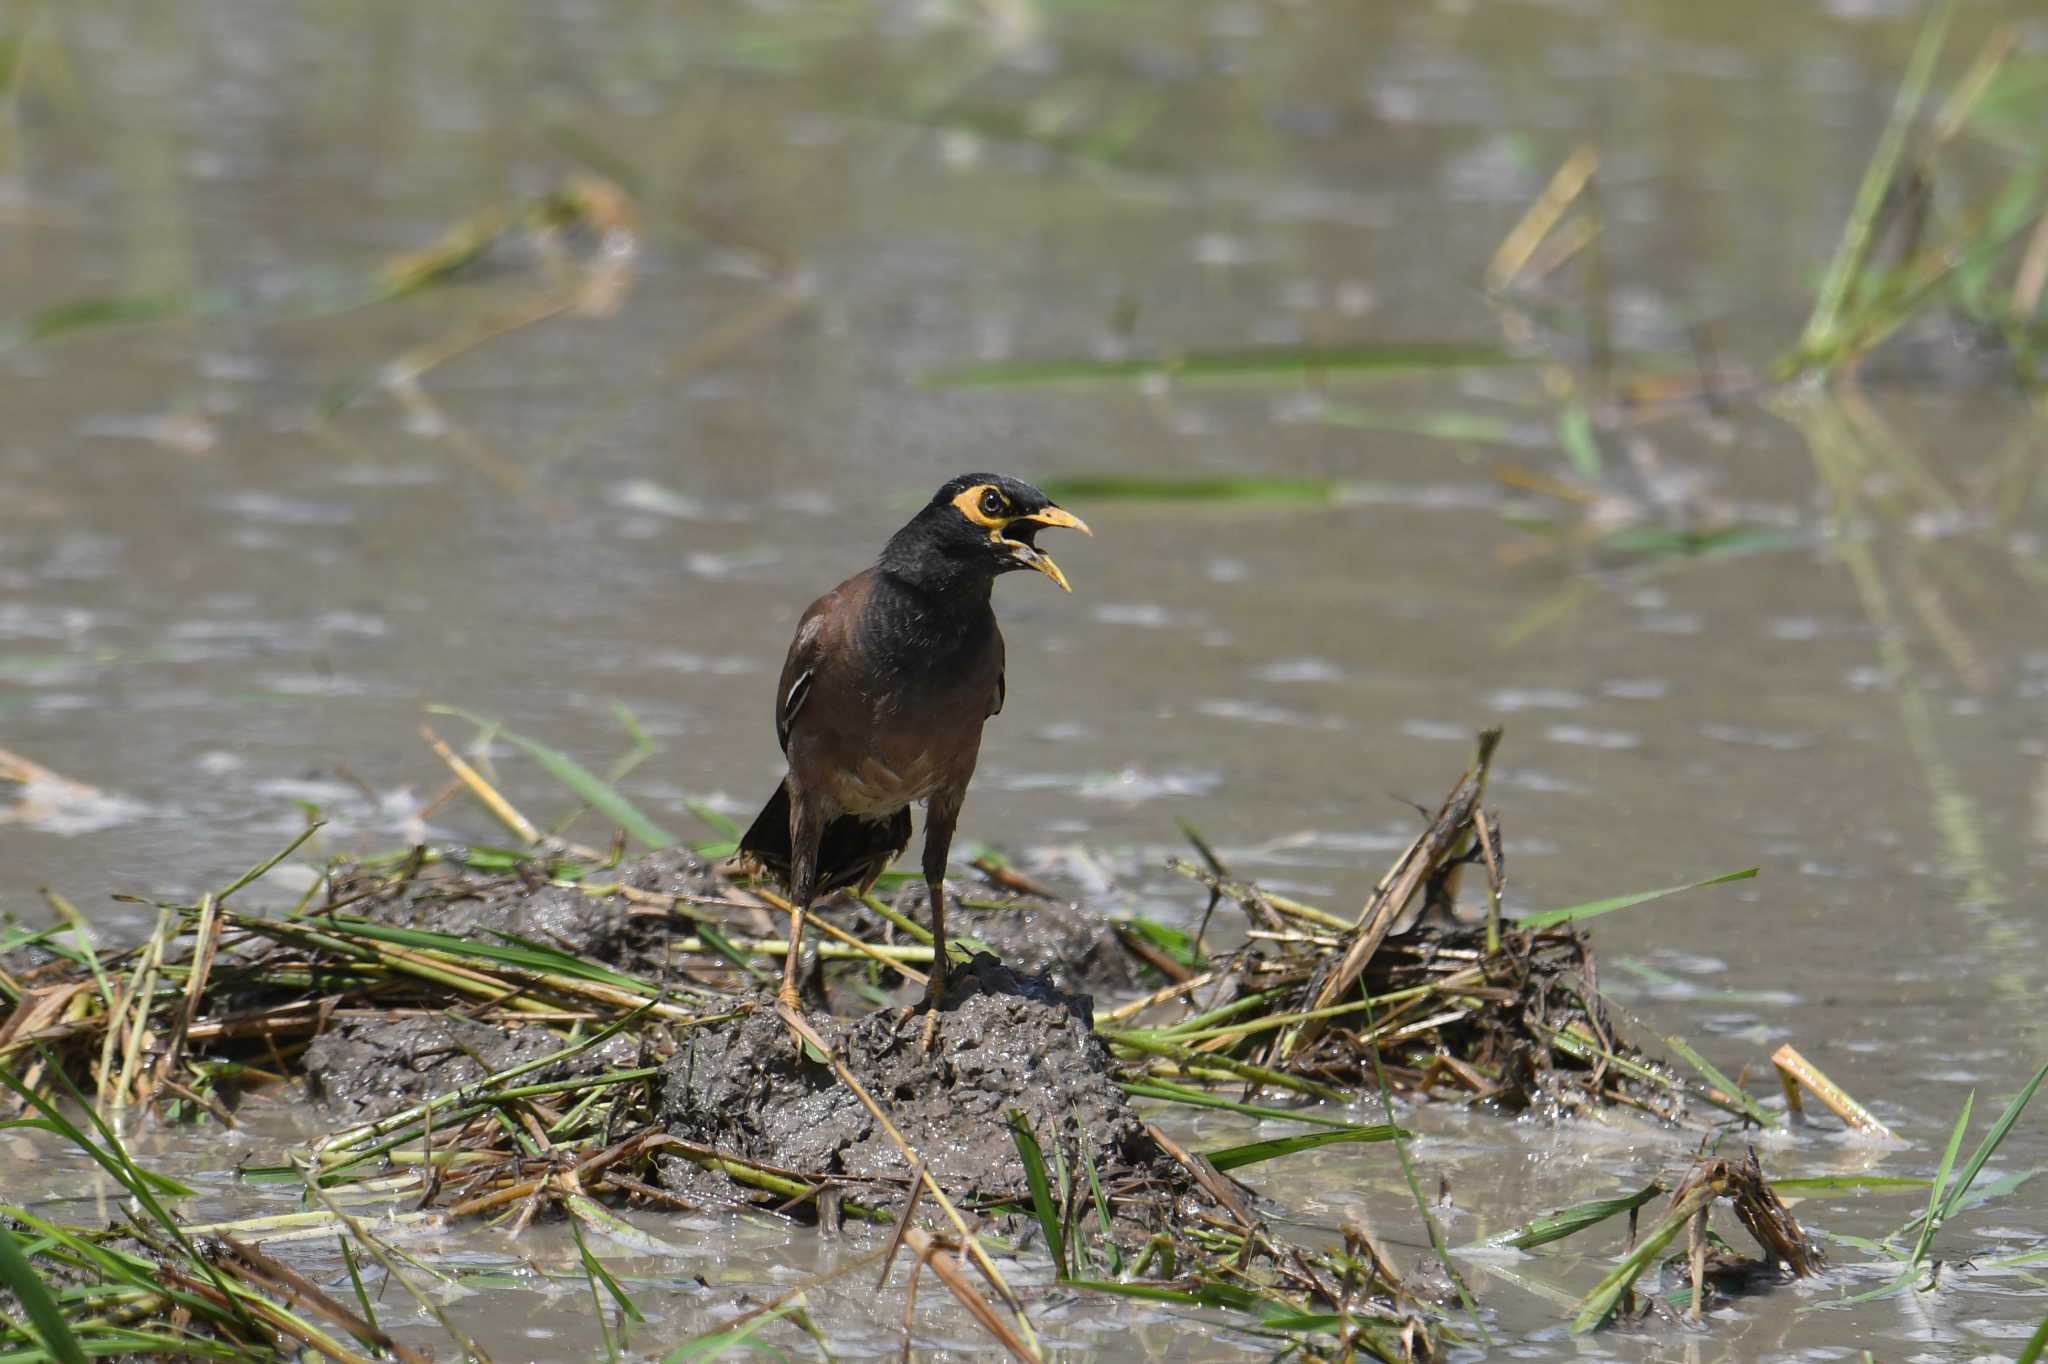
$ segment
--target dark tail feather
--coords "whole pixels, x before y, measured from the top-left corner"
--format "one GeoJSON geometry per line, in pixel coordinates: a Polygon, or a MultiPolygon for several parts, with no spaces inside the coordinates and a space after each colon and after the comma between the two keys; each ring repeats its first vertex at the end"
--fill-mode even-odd
{"type": "MultiPolygon", "coordinates": [[[[844,887],[865,888],[910,844],[911,816],[908,807],[876,820],[842,814],[827,825],[820,842],[817,895],[822,896],[844,887]]],[[[786,783],[779,786],[738,843],[739,853],[753,859],[763,870],[787,887],[790,882],[791,851],[789,799],[786,783]]]]}

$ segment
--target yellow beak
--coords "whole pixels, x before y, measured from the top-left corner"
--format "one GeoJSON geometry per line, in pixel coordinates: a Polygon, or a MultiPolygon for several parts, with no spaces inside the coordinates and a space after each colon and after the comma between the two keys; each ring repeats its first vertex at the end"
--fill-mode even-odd
{"type": "Polygon", "coordinates": [[[1092,538],[1092,532],[1082,520],[1061,508],[1053,505],[1049,505],[1041,510],[1015,519],[1042,525],[1075,530],[1092,538]]]}
{"type": "MultiPolygon", "coordinates": [[[[1049,578],[1064,591],[1072,591],[1064,573],[1052,558],[1034,546],[1005,539],[1004,543],[1011,546],[1013,555],[1049,578]]],[[[1056,506],[1048,505],[1040,510],[1014,519],[1011,523],[1026,522],[1038,525],[1076,530],[1092,537],[1092,532],[1081,519],[1056,506]]]]}

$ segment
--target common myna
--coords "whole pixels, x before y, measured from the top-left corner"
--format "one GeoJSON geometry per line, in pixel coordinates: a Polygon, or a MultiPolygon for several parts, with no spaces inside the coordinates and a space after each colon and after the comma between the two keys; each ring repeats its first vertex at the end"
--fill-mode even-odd
{"type": "Polygon", "coordinates": [[[1011,570],[1034,569],[1070,591],[1064,573],[1033,541],[1043,527],[1089,528],[1033,486],[1005,476],[977,472],[949,480],[888,542],[876,563],[810,604],[799,623],[777,685],[775,723],[788,774],[739,842],[739,852],[788,886],[793,915],[780,999],[796,1009],[799,953],[808,909],[817,896],[845,886],[865,891],[910,842],[912,802],[928,804],[922,870],[930,895],[934,952],[925,1005],[935,1011],[944,1003],[947,966],[943,885],[949,849],[967,786],[975,769],[985,720],[1001,711],[1005,695],[1005,648],[990,601],[994,578],[1011,570]]]}

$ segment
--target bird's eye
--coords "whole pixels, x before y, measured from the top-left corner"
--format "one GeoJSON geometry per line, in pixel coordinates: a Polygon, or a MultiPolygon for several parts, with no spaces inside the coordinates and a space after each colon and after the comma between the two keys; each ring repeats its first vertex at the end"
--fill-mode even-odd
{"type": "Polygon", "coordinates": [[[1006,502],[1002,494],[992,487],[984,491],[980,500],[981,510],[986,514],[992,516],[1000,515],[1005,510],[1006,502]]]}

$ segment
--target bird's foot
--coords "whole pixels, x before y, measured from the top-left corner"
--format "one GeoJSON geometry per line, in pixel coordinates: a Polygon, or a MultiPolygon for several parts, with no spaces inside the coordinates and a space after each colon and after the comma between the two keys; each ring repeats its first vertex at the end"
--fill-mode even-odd
{"type": "Polygon", "coordinates": [[[792,1017],[784,1017],[785,1026],[800,1057],[813,1049],[795,1022],[804,1017],[804,1011],[799,994],[793,986],[786,984],[776,992],[778,1012],[784,1012],[792,1017]]]}
{"type": "Polygon", "coordinates": [[[936,974],[929,980],[926,993],[922,1001],[913,1008],[913,1013],[922,1012],[925,1016],[921,1035],[923,1049],[928,1053],[933,1049],[936,1042],[937,1024],[945,1003],[946,995],[944,977],[936,974]]]}

